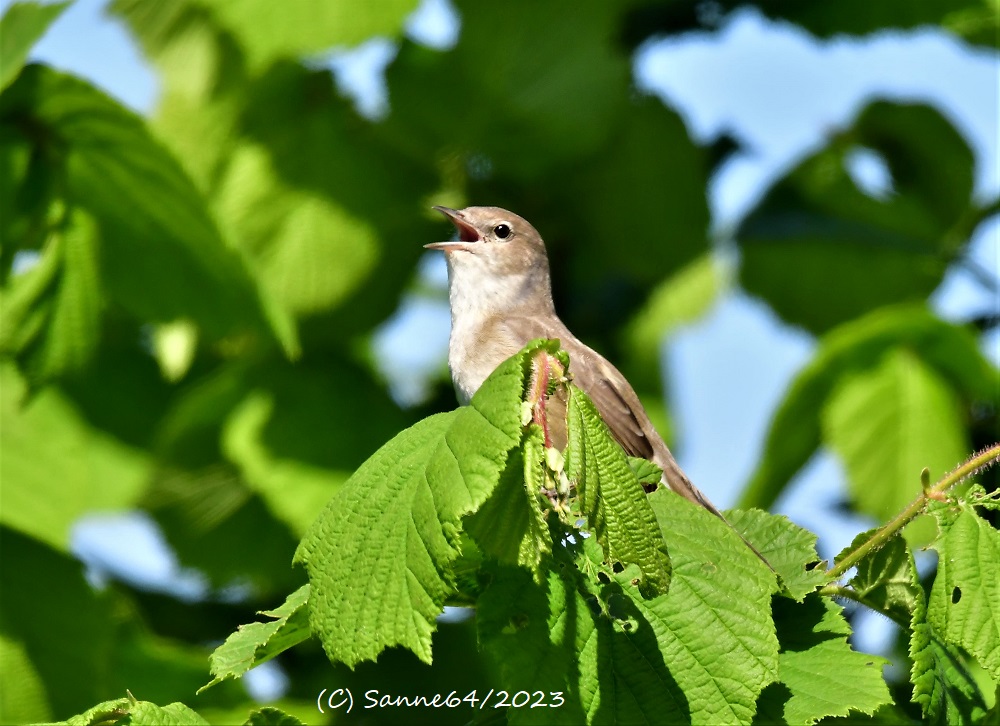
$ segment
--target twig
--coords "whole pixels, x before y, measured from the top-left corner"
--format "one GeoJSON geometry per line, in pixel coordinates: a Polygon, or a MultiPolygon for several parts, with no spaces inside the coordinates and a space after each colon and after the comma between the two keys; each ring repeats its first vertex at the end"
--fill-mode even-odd
{"type": "Polygon", "coordinates": [[[826,574],[830,580],[836,580],[863,559],[883,546],[913,519],[923,511],[929,499],[940,499],[950,488],[1000,459],[1000,443],[996,443],[975,455],[944,476],[932,486],[926,486],[920,495],[891,521],[879,529],[869,538],[832,567],[826,574]]]}

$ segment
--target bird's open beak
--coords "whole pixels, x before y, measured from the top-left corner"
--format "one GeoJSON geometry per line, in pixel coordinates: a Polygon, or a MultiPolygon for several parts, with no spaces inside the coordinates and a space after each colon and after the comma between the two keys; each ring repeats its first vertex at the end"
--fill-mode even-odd
{"type": "Polygon", "coordinates": [[[445,252],[458,251],[472,252],[476,244],[482,240],[476,228],[463,219],[459,211],[443,206],[432,207],[446,216],[455,226],[459,235],[459,241],[437,242],[424,245],[425,249],[440,250],[445,252]]]}

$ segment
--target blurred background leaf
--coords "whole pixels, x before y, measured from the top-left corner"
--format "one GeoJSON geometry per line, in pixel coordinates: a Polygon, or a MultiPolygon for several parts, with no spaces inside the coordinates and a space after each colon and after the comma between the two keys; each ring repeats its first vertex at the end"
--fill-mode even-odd
{"type": "MultiPolygon", "coordinates": [[[[988,30],[997,26],[998,8],[989,0],[932,0],[920,3],[890,2],[874,5],[858,0],[849,0],[836,6],[808,3],[789,3],[782,0],[763,0],[753,4],[769,18],[788,21],[804,28],[819,38],[840,34],[863,35],[887,29],[905,29],[928,25],[940,25],[964,36],[971,42],[997,47],[996,33],[988,30]]],[[[637,40],[656,32],[678,33],[683,31],[716,26],[728,11],[749,5],[741,0],[722,0],[709,6],[690,0],[664,4],[651,2],[638,6],[629,24],[629,39],[634,33],[637,40]]]]}
{"type": "Polygon", "coordinates": [[[31,48],[44,34],[47,29],[62,13],[71,2],[67,1],[44,5],[28,2],[14,3],[7,8],[0,20],[0,73],[0,90],[5,89],[22,68],[31,48]]]}
{"type": "MultiPolygon", "coordinates": [[[[893,502],[910,501],[918,495],[917,479],[908,482],[888,459],[910,460],[915,442],[899,440],[888,446],[884,438],[866,442],[859,430],[895,414],[897,422],[879,435],[902,436],[903,427],[928,425],[932,429],[919,438],[930,447],[915,454],[930,466],[937,460],[936,477],[959,463],[945,463],[956,455],[962,429],[968,425],[947,401],[959,398],[966,417],[976,410],[995,411],[998,402],[997,371],[979,352],[975,337],[966,329],[943,322],[920,305],[880,309],[833,330],[821,339],[814,358],[794,379],[772,420],[761,460],[741,498],[740,506],[769,508],[800,469],[808,462],[823,441],[843,450],[846,438],[887,458],[878,465],[879,483],[873,484],[874,470],[864,477],[851,476],[851,492],[868,500],[867,513],[880,518],[891,516],[890,510],[871,504],[884,495],[893,502]],[[894,359],[902,366],[912,356],[913,374],[920,377],[925,364],[930,368],[917,396],[885,394],[895,400],[867,401],[861,409],[835,423],[837,416],[829,407],[845,405],[845,389],[858,390],[858,381],[868,381],[869,392],[878,387],[879,367],[887,366],[904,376],[906,372],[889,364],[894,359]],[[929,391],[940,402],[926,409],[916,398],[929,391]],[[899,406],[916,407],[903,415],[899,406]]],[[[881,378],[887,387],[900,380],[887,369],[881,378]]]]}
{"type": "Polygon", "coordinates": [[[962,227],[963,216],[974,216],[972,151],[951,124],[933,108],[877,102],[864,109],[851,128],[836,135],[825,149],[808,159],[773,187],[736,232],[743,252],[742,281],[747,291],[762,296],[782,318],[818,333],[881,305],[927,297],[937,286],[971,231],[962,227]],[[880,156],[891,176],[886,189],[867,192],[858,188],[847,168],[847,156],[861,149],[880,156]]]}

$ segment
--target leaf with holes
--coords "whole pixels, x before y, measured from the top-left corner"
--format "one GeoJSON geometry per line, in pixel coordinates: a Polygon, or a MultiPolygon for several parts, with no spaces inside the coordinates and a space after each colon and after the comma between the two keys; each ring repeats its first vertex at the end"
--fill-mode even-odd
{"type": "Polygon", "coordinates": [[[513,693],[521,690],[563,693],[565,706],[543,712],[511,709],[507,715],[511,723],[697,723],[734,724],[750,722],[760,690],[777,677],[778,645],[770,612],[776,585],[774,575],[724,522],[671,492],[659,491],[650,497],[675,565],[670,591],[650,599],[639,593],[639,567],[606,567],[602,550],[592,537],[555,549],[555,564],[544,584],[536,584],[525,570],[494,568],[490,584],[479,598],[477,622],[482,647],[499,668],[501,686],[513,693]]]}
{"type": "Polygon", "coordinates": [[[578,387],[571,386],[567,413],[568,439],[566,449],[566,474],[576,485],[588,528],[594,534],[604,550],[606,561],[638,565],[642,574],[642,589],[649,596],[665,593],[669,587],[671,572],[670,560],[654,515],[641,484],[630,466],[622,448],[613,438],[593,403],[578,387]]]}
{"type": "Polygon", "coordinates": [[[1000,682],[1000,579],[1000,532],[979,516],[971,505],[960,502],[956,504],[936,503],[930,508],[938,521],[942,536],[932,545],[939,554],[938,568],[928,601],[927,622],[948,642],[959,646],[975,657],[996,682],[1000,682]]]}
{"type": "Polygon", "coordinates": [[[747,510],[728,510],[725,514],[730,524],[754,546],[775,570],[780,577],[785,594],[799,602],[827,580],[824,565],[816,551],[817,536],[793,523],[785,515],[774,515],[757,509],[747,510]]]}
{"type": "Polygon", "coordinates": [[[912,554],[908,552],[910,587],[917,593],[912,614],[909,653],[912,663],[910,678],[913,685],[912,700],[920,705],[924,716],[933,724],[964,724],[981,723],[987,707],[982,693],[966,662],[966,658],[954,644],[948,642],[927,619],[927,600],[912,558],[912,554]]]}

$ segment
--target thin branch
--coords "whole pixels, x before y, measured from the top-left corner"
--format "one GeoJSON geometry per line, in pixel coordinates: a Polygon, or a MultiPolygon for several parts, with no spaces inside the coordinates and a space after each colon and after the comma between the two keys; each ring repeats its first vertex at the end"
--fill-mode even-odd
{"type": "Polygon", "coordinates": [[[986,468],[1000,459],[1000,443],[996,443],[975,455],[946,475],[932,486],[925,486],[923,492],[909,505],[892,520],[872,534],[869,538],[832,567],[827,573],[830,580],[836,580],[870,554],[878,550],[901,531],[908,523],[923,511],[929,499],[940,499],[952,487],[967,478],[986,468]]]}

